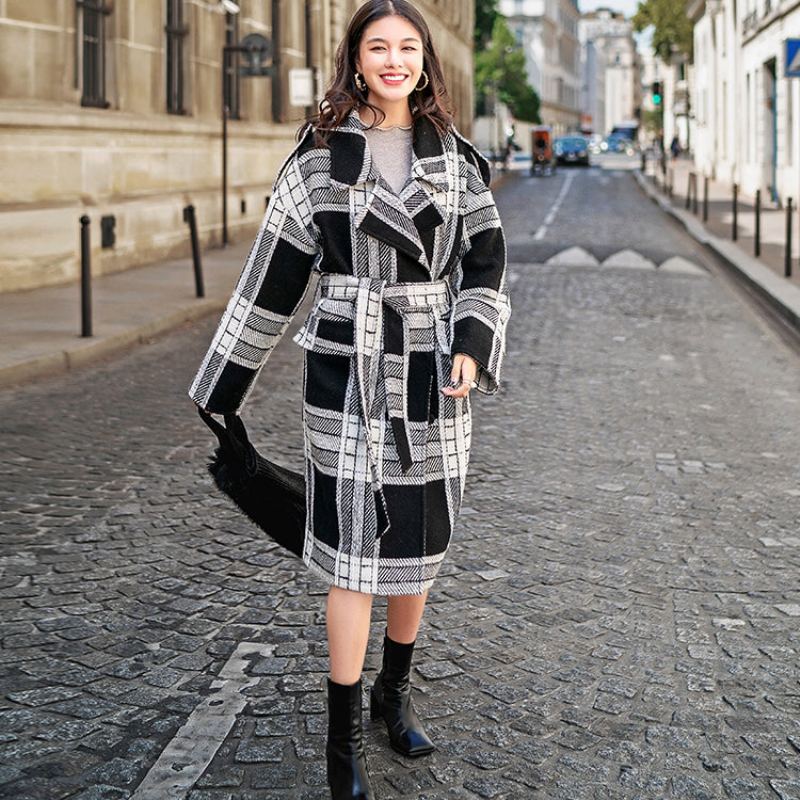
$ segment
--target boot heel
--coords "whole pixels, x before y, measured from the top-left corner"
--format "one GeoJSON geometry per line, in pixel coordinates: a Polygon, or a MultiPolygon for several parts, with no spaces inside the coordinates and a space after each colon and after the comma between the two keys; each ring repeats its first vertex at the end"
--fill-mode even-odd
{"type": "Polygon", "coordinates": [[[370,717],[371,721],[375,721],[383,716],[382,711],[382,707],[374,687],[370,691],[370,717]]]}

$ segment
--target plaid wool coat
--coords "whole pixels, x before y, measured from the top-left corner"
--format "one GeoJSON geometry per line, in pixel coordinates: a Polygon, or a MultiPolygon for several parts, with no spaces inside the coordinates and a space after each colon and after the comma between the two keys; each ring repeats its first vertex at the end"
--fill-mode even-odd
{"type": "Polygon", "coordinates": [[[470,452],[471,428],[470,398],[451,398],[438,391],[450,381],[451,354],[466,353],[478,362],[477,390],[489,394],[498,391],[510,305],[506,283],[506,242],[489,183],[489,162],[452,126],[442,135],[425,116],[413,121],[411,178],[396,193],[374,166],[358,112],[354,108],[329,140],[329,147],[315,147],[309,127],[279,170],[262,224],[210,346],[188,391],[193,400],[211,413],[240,412],[267,359],[313,283],[313,305],[294,341],[304,348],[303,401],[307,519],[303,559],[312,571],[336,586],[373,594],[420,594],[431,585],[443,561],[462,500],[470,452]]]}

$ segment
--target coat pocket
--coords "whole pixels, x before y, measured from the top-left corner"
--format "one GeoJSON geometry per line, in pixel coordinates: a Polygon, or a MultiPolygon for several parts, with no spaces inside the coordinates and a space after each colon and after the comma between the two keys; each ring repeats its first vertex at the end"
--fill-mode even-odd
{"type": "Polygon", "coordinates": [[[354,307],[350,301],[322,296],[317,299],[299,331],[294,337],[294,341],[304,348],[315,352],[339,355],[352,355],[354,351],[354,307]]]}

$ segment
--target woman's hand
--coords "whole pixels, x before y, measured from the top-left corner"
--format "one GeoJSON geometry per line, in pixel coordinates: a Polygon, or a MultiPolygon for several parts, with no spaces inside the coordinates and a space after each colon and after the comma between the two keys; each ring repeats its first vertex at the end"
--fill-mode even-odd
{"type": "Polygon", "coordinates": [[[453,364],[451,372],[451,379],[452,385],[445,386],[440,390],[443,394],[453,397],[466,397],[469,393],[470,389],[474,387],[477,374],[478,364],[472,357],[462,353],[457,353],[453,359],[453,364]]]}

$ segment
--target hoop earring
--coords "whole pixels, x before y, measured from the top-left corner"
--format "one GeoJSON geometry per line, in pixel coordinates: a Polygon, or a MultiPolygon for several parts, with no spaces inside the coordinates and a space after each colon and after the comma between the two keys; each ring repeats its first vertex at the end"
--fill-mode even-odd
{"type": "Polygon", "coordinates": [[[354,81],[358,89],[362,92],[366,92],[368,86],[363,82],[362,77],[358,72],[354,72],[354,81]]]}
{"type": "Polygon", "coordinates": [[[421,75],[423,75],[425,79],[425,83],[421,86],[418,85],[415,87],[416,91],[421,91],[427,87],[429,83],[429,78],[427,74],[423,69],[421,75]]]}

